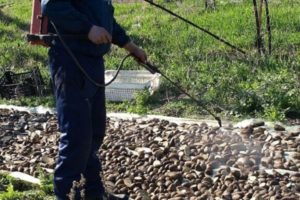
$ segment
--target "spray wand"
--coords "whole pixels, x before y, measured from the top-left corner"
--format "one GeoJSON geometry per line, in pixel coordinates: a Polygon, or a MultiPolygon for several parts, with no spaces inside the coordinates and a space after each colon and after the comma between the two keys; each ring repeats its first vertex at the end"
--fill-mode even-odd
{"type": "Polygon", "coordinates": [[[220,117],[216,116],[216,114],[215,114],[205,106],[203,102],[198,99],[197,99],[183,89],[177,84],[173,81],[167,76],[163,73],[155,66],[148,62],[142,63],[144,62],[140,62],[141,65],[145,68],[151,73],[153,74],[158,73],[160,74],[174,86],[181,92],[186,95],[192,100],[197,103],[198,107],[199,106],[207,112],[212,116],[213,116],[218,123],[219,126],[222,127],[222,122],[220,117]]]}

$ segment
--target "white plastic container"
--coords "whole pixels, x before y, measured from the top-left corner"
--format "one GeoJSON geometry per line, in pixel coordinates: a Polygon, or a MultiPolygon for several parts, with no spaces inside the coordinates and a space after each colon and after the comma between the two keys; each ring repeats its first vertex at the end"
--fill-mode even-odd
{"type": "MultiPolygon", "coordinates": [[[[159,87],[160,83],[160,74],[152,74],[149,72],[145,70],[121,70],[118,76],[114,82],[108,86],[107,85],[105,93],[106,95],[106,100],[116,102],[128,101],[134,99],[134,94],[145,89],[149,90],[151,96],[159,87]]],[[[116,73],[116,70],[106,70],[105,73],[105,78],[106,82],[110,81],[116,73]]]]}

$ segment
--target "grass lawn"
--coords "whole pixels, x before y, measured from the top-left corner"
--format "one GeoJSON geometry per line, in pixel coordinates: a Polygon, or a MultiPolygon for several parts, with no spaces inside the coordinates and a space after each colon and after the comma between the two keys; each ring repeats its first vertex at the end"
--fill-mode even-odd
{"type": "MultiPolygon", "coordinates": [[[[146,3],[139,3],[115,4],[115,16],[135,42],[145,49],[149,56],[149,60],[156,64],[162,71],[188,91],[201,100],[210,108],[227,118],[242,118],[250,116],[260,116],[275,120],[284,120],[286,116],[299,115],[300,105],[300,66],[299,57],[300,35],[300,2],[294,0],[270,1],[273,52],[271,56],[260,57],[256,52],[255,41],[256,36],[255,21],[252,3],[248,1],[241,1],[237,3],[226,1],[217,1],[217,10],[205,10],[204,2],[197,0],[175,1],[165,1],[161,0],[156,2],[189,19],[202,27],[207,29],[247,52],[245,56],[235,51],[231,48],[162,11],[153,7],[146,3]]],[[[24,37],[29,29],[31,13],[31,0],[20,0],[10,1],[0,0],[0,75],[6,70],[25,71],[33,67],[39,67],[45,80],[49,80],[47,64],[47,48],[28,45],[24,37]]],[[[117,103],[108,103],[108,110],[113,111],[144,113],[151,113],[178,116],[200,117],[207,114],[201,109],[174,89],[168,82],[164,81],[160,90],[157,94],[150,98],[144,91],[134,102],[117,103]]],[[[54,106],[54,99],[50,96],[41,98],[22,98],[12,101],[1,99],[2,103],[33,106],[37,105],[54,106]]],[[[105,56],[107,69],[115,69],[126,54],[124,50],[113,47],[111,52],[105,56]]],[[[126,63],[126,69],[141,69],[132,59],[126,63]]],[[[267,48],[267,34],[265,26],[263,26],[264,44],[267,48]]],[[[263,14],[264,24],[266,18],[263,14]]]]}

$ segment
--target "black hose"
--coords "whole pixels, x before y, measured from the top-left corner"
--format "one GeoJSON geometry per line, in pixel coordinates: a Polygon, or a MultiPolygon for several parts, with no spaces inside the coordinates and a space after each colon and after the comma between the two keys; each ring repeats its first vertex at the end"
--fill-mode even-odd
{"type": "Polygon", "coordinates": [[[104,84],[101,84],[92,79],[89,75],[85,70],[83,66],[81,65],[76,57],[68,46],[65,42],[65,41],[62,36],[59,32],[56,26],[52,21],[51,23],[53,27],[56,32],[57,35],[63,46],[67,52],[73,60],[78,68],[79,68],[86,78],[92,83],[96,86],[99,87],[105,87],[111,84],[117,77],[120,71],[121,70],[126,59],[132,55],[130,54],[126,55],[122,60],[120,64],[117,69],[117,71],[113,78],[108,82],[104,84]]]}
{"type": "Polygon", "coordinates": [[[151,0],[143,0],[154,6],[161,9],[166,12],[178,18],[186,23],[187,23],[192,26],[208,34],[214,38],[227,45],[239,52],[243,54],[245,54],[247,53],[243,50],[239,48],[225,40],[213,33],[201,27],[187,19],[186,19],[179,15],[164,7],[160,5],[155,3],[151,0]]]}

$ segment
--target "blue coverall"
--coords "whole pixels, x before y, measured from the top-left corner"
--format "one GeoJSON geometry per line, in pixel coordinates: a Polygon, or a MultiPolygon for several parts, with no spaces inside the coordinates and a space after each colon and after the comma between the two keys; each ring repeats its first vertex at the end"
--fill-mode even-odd
{"type": "MultiPolygon", "coordinates": [[[[105,135],[106,111],[105,106],[105,89],[93,85],[82,73],[75,64],[58,39],[50,43],[49,56],[49,63],[51,75],[54,85],[59,126],[61,133],[58,158],[54,175],[54,184],[55,194],[58,200],[66,200],[72,186],[72,181],[79,181],[82,173],[86,180],[86,197],[93,199],[93,198],[101,200],[104,190],[99,174],[101,167],[97,154],[99,148],[105,135]]],[[[113,17],[113,8],[110,0],[42,0],[42,13],[50,19],[57,27],[61,34],[87,35],[92,26],[95,25],[105,28],[112,36],[112,43],[116,44],[121,47],[128,43],[130,39],[113,17]]],[[[75,55],[90,77],[99,83],[104,83],[104,66],[103,55],[108,52],[110,48],[110,44],[105,44],[97,45],[88,40],[67,39],[66,43],[75,55]]]]}

